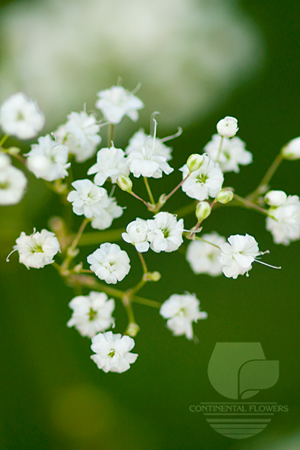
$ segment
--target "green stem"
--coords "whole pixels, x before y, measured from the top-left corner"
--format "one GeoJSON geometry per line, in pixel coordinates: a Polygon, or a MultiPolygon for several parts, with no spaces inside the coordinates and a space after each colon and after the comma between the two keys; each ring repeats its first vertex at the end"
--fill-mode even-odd
{"type": "Polygon", "coordinates": [[[217,245],[201,238],[196,236],[195,235],[195,239],[203,242],[215,247],[216,248],[220,250],[220,247],[217,245]]]}
{"type": "Polygon", "coordinates": [[[281,154],[282,153],[279,153],[271,165],[262,179],[258,186],[252,193],[247,196],[247,199],[251,201],[255,199],[258,196],[266,193],[269,187],[269,183],[274,174],[283,160],[284,159],[281,154]]]}
{"type": "Polygon", "coordinates": [[[265,215],[268,215],[268,211],[264,209],[253,203],[247,199],[243,198],[236,194],[234,194],[234,198],[240,203],[242,204],[247,208],[256,210],[265,215]]]}
{"type": "Polygon", "coordinates": [[[111,148],[114,136],[114,124],[110,123],[108,127],[108,133],[107,137],[108,141],[107,146],[108,144],[108,148],[111,148]]]}
{"type": "Polygon", "coordinates": [[[155,203],[152,193],[147,177],[143,177],[144,181],[149,197],[151,204],[155,205],[155,203]]]}
{"type": "Polygon", "coordinates": [[[220,144],[217,157],[216,162],[217,164],[219,161],[219,160],[221,153],[222,146],[224,137],[222,135],[220,142],[220,144]]]}
{"type": "Polygon", "coordinates": [[[147,202],[132,191],[129,192],[130,194],[131,195],[137,199],[143,202],[147,207],[148,209],[149,203],[147,202]]]}
{"type": "Polygon", "coordinates": [[[191,172],[189,172],[187,176],[172,190],[169,194],[164,197],[164,203],[178,190],[189,177],[191,174],[191,172]]]}
{"type": "Polygon", "coordinates": [[[122,228],[123,229],[120,229],[105,231],[90,233],[86,233],[81,236],[79,242],[78,241],[78,246],[85,246],[99,244],[110,241],[118,241],[122,239],[121,235],[126,230],[122,228]]]}
{"type": "Polygon", "coordinates": [[[143,271],[144,274],[148,273],[148,269],[144,258],[142,254],[139,252],[137,252],[140,259],[142,265],[143,271]]]}
{"type": "Polygon", "coordinates": [[[9,136],[10,135],[6,134],[1,138],[0,143],[0,147],[2,147],[6,140],[7,140],[9,136]]]}

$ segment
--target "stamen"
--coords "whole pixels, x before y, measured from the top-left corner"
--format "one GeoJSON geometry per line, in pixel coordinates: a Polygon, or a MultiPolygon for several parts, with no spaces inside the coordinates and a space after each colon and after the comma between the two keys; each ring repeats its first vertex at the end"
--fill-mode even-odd
{"type": "Polygon", "coordinates": [[[178,127],[178,131],[173,135],[166,137],[162,139],[161,140],[162,144],[163,143],[176,138],[180,136],[182,133],[182,128],[180,127],[178,127]]]}
{"type": "Polygon", "coordinates": [[[279,266],[274,266],[266,263],[257,259],[254,259],[254,261],[255,261],[262,264],[263,265],[264,265],[271,268],[277,269],[281,269],[281,267],[279,266]]]}
{"type": "Polygon", "coordinates": [[[157,111],[155,112],[153,112],[151,116],[150,123],[150,134],[152,138],[153,136],[153,128],[154,120],[155,116],[161,114],[157,111]]]}
{"type": "Polygon", "coordinates": [[[139,82],[136,87],[132,92],[131,90],[131,95],[133,95],[137,93],[141,87],[141,83],[139,82]]]}
{"type": "Polygon", "coordinates": [[[120,75],[117,80],[117,86],[121,86],[122,84],[122,78],[120,75]]]}
{"type": "Polygon", "coordinates": [[[6,262],[9,262],[10,261],[9,258],[11,255],[13,253],[17,251],[17,247],[16,249],[13,249],[6,258],[6,262]]]}

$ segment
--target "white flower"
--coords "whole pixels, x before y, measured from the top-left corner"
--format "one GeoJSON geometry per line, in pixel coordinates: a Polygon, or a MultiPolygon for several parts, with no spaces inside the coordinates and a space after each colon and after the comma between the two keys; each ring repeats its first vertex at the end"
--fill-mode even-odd
{"type": "Polygon", "coordinates": [[[59,127],[57,131],[53,133],[59,138],[61,144],[62,143],[69,147],[69,152],[75,155],[77,163],[85,161],[94,155],[97,145],[101,142],[101,138],[98,134],[100,127],[96,122],[94,115],[89,115],[83,111],[79,113],[72,112],[68,115],[68,119],[67,123],[59,127]]]}
{"type": "Polygon", "coordinates": [[[0,205],[10,205],[17,204],[22,198],[24,194],[27,183],[27,179],[22,171],[10,165],[10,158],[6,155],[0,152],[0,205]]]}
{"type": "Polygon", "coordinates": [[[275,243],[280,244],[289,245],[291,241],[300,240],[300,203],[299,198],[296,194],[292,196],[288,196],[285,202],[281,205],[277,207],[271,207],[268,211],[269,216],[266,220],[266,226],[267,230],[271,232],[275,243]]]}
{"type": "MultiPolygon", "coordinates": [[[[200,201],[207,199],[209,196],[213,198],[217,195],[218,191],[221,189],[224,179],[222,172],[218,164],[213,162],[208,155],[204,155],[204,161],[199,170],[192,172],[187,180],[183,183],[182,188],[183,192],[190,197],[196,199],[200,201]]],[[[178,169],[183,172],[183,179],[189,174],[189,170],[186,164],[182,168],[178,169]]]]}
{"type": "Polygon", "coordinates": [[[128,155],[134,151],[140,151],[141,147],[143,146],[153,150],[157,155],[164,157],[167,162],[172,159],[171,153],[173,148],[164,145],[160,138],[155,137],[155,139],[150,135],[146,134],[142,128],[133,135],[129,141],[129,145],[126,147],[125,152],[128,155]]]}
{"type": "Polygon", "coordinates": [[[235,136],[239,128],[238,127],[238,122],[236,118],[229,116],[228,116],[223,119],[220,120],[217,124],[217,131],[220,136],[228,138],[235,136]]]}
{"type": "Polygon", "coordinates": [[[287,199],[287,196],[285,192],[284,191],[276,190],[272,190],[268,192],[267,193],[264,198],[265,201],[269,206],[276,207],[283,205],[287,199]]]}
{"type": "Polygon", "coordinates": [[[169,166],[165,157],[161,156],[155,152],[153,147],[145,146],[141,146],[139,150],[132,151],[129,155],[127,159],[127,163],[130,171],[137,178],[141,176],[146,177],[161,178],[163,171],[167,176],[175,170],[169,166]]]}
{"type": "MultiPolygon", "coordinates": [[[[46,265],[50,264],[54,262],[53,258],[60,250],[59,242],[53,233],[44,229],[40,232],[35,232],[28,236],[23,232],[21,233],[20,237],[16,240],[16,244],[12,253],[17,250],[19,254],[19,262],[22,263],[29,269],[30,267],[35,268],[42,268],[46,265]]],[[[6,258],[8,259],[10,255],[6,258]]]]}
{"type": "Polygon", "coordinates": [[[126,233],[122,233],[122,237],[125,242],[129,243],[134,244],[137,251],[140,252],[147,252],[149,248],[149,244],[148,239],[149,230],[148,221],[138,218],[134,221],[129,223],[126,228],[126,233]]]}
{"type": "Polygon", "coordinates": [[[153,251],[157,253],[162,252],[160,251],[171,252],[175,251],[179,248],[183,241],[182,237],[183,229],[183,219],[179,219],[177,222],[176,216],[167,212],[160,212],[154,216],[154,218],[147,221],[149,228],[148,240],[150,241],[150,246],[153,251]]]}
{"type": "Polygon", "coordinates": [[[300,137],[298,137],[293,139],[284,146],[281,151],[281,155],[285,158],[283,159],[293,160],[300,159],[300,137]]]}
{"type": "Polygon", "coordinates": [[[66,169],[70,168],[70,163],[67,163],[68,159],[68,147],[57,143],[53,140],[49,134],[38,139],[38,144],[31,145],[31,151],[25,155],[28,159],[27,162],[28,168],[37,178],[41,178],[50,181],[66,177],[68,173],[66,169]]]}
{"type": "Polygon", "coordinates": [[[104,206],[106,206],[108,197],[105,189],[97,186],[88,179],[78,180],[72,183],[72,185],[75,189],[75,191],[71,191],[67,196],[67,200],[72,203],[73,212],[77,215],[83,215],[87,218],[91,218],[95,216],[100,215],[104,206]]]}
{"type": "Polygon", "coordinates": [[[207,313],[199,310],[200,303],[195,294],[191,294],[187,292],[183,295],[173,294],[170,298],[163,303],[160,309],[160,313],[164,318],[168,319],[167,326],[173,333],[173,335],[185,335],[187,339],[193,339],[193,332],[192,323],[198,321],[198,319],[207,319],[207,313]]]}
{"type": "Polygon", "coordinates": [[[91,291],[88,296],[78,296],[72,299],[68,306],[73,310],[72,318],[68,321],[67,326],[70,327],[75,326],[82,336],[87,336],[91,338],[98,333],[106,330],[114,324],[114,320],[111,315],[115,307],[114,299],[109,299],[105,293],[91,291]]]}
{"type": "Polygon", "coordinates": [[[128,336],[123,336],[120,334],[114,334],[110,331],[98,334],[92,338],[91,350],[97,354],[91,356],[91,359],[97,364],[98,368],[103,370],[105,372],[116,372],[121,373],[127,371],[130,367],[130,365],[136,361],[138,354],[132,353],[129,351],[133,349],[135,344],[134,339],[128,336]]]}
{"type": "MultiPolygon", "coordinates": [[[[219,165],[223,173],[232,171],[237,173],[240,171],[239,164],[243,165],[247,165],[251,163],[253,158],[251,153],[245,149],[245,144],[239,137],[235,137],[231,139],[223,138],[220,156],[219,157],[219,165]]],[[[216,160],[218,156],[220,146],[221,138],[218,134],[212,136],[212,140],[208,142],[204,148],[204,151],[214,160],[216,160]]]]}
{"type": "MultiPolygon", "coordinates": [[[[190,243],[187,249],[186,258],[195,274],[204,273],[213,276],[217,276],[222,274],[221,264],[218,259],[221,250],[203,241],[195,240],[190,243]]],[[[219,235],[215,232],[210,233],[202,235],[203,240],[210,242],[218,246],[226,242],[225,238],[219,235]]]]}
{"type": "Polygon", "coordinates": [[[34,100],[27,98],[25,94],[21,93],[16,93],[7,99],[0,107],[0,125],[3,131],[7,134],[15,136],[20,139],[25,140],[33,138],[40,132],[44,125],[45,121],[44,115],[42,114],[34,100]]]}
{"type": "Polygon", "coordinates": [[[222,271],[226,277],[231,277],[235,279],[240,275],[243,275],[248,272],[252,267],[252,263],[256,260],[254,259],[262,253],[259,250],[258,245],[255,238],[247,234],[245,236],[239,235],[233,235],[228,238],[229,243],[225,243],[220,245],[221,253],[219,257],[219,261],[222,267],[222,271]]]}
{"type": "Polygon", "coordinates": [[[102,186],[109,177],[112,183],[116,183],[119,176],[129,174],[129,169],[127,168],[125,154],[123,150],[116,148],[113,146],[110,148],[103,148],[97,152],[97,163],[92,166],[88,171],[88,175],[95,174],[94,183],[100,186],[102,186]]]}
{"type": "Polygon", "coordinates": [[[135,122],[138,118],[138,110],[143,108],[144,106],[143,102],[137,97],[123,88],[122,86],[114,86],[109,89],[96,93],[99,97],[96,103],[96,107],[101,110],[106,120],[107,120],[111,123],[116,124],[120,123],[123,117],[126,115],[135,122]]]}
{"type": "Polygon", "coordinates": [[[121,250],[119,246],[115,244],[107,243],[103,243],[97,250],[87,257],[87,261],[91,266],[91,270],[95,273],[97,277],[109,284],[115,284],[123,279],[128,273],[130,269],[130,261],[128,256],[126,252],[121,250]]]}
{"type": "Polygon", "coordinates": [[[111,198],[106,195],[105,204],[103,200],[103,206],[100,214],[94,217],[91,223],[92,228],[102,230],[109,228],[111,226],[113,219],[118,218],[123,214],[123,208],[117,205],[115,198],[111,198]]]}

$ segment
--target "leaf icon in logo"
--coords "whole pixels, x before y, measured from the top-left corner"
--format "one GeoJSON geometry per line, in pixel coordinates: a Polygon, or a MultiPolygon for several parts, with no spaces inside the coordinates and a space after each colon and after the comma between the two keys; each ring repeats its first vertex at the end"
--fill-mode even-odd
{"type": "Polygon", "coordinates": [[[253,360],[244,363],[240,368],[238,376],[239,380],[239,399],[246,399],[251,397],[258,393],[260,390],[267,389],[275,385],[278,380],[279,376],[279,361],[261,360],[253,360]]]}

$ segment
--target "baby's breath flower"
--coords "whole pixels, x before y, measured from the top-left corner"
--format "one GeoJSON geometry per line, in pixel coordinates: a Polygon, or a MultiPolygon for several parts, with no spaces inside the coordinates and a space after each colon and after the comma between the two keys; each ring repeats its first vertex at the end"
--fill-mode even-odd
{"type": "Polygon", "coordinates": [[[91,356],[91,359],[97,364],[98,368],[103,370],[105,372],[116,372],[121,373],[127,371],[130,367],[130,365],[136,361],[138,354],[132,353],[129,351],[133,349],[135,344],[134,339],[128,336],[123,336],[120,334],[114,334],[110,331],[98,334],[92,338],[91,350],[97,354],[91,356]]]}
{"type": "Polygon", "coordinates": [[[41,178],[48,181],[53,181],[57,179],[64,178],[68,175],[67,169],[70,167],[70,163],[67,163],[69,149],[67,146],[56,143],[49,134],[44,137],[40,137],[38,140],[38,144],[33,144],[31,147],[31,151],[26,155],[28,168],[37,178],[41,178]]]}
{"type": "Polygon", "coordinates": [[[126,228],[126,233],[122,233],[122,237],[125,242],[129,243],[134,244],[137,251],[142,252],[147,252],[150,246],[149,241],[149,228],[148,221],[138,218],[134,221],[129,223],[126,228]]]}
{"type": "Polygon", "coordinates": [[[143,108],[144,106],[143,102],[137,97],[123,88],[122,86],[114,86],[109,89],[98,92],[97,94],[99,98],[96,103],[96,107],[101,110],[106,120],[113,124],[117,124],[121,122],[122,118],[126,115],[135,122],[138,118],[138,110],[143,108]]]}
{"type": "Polygon", "coordinates": [[[83,215],[88,218],[92,218],[93,217],[101,214],[103,207],[107,205],[108,201],[107,191],[103,188],[97,186],[88,179],[78,180],[72,183],[72,185],[75,189],[68,194],[67,199],[70,202],[72,202],[73,212],[77,215],[83,215]]]}
{"type": "Polygon", "coordinates": [[[264,199],[265,201],[269,206],[276,207],[280,206],[284,204],[287,198],[287,196],[285,192],[284,191],[276,190],[271,190],[265,195],[264,199]]]}
{"type": "Polygon", "coordinates": [[[33,138],[40,132],[44,125],[45,121],[44,115],[42,113],[34,100],[30,99],[24,94],[19,92],[8,98],[0,107],[0,125],[3,131],[7,134],[15,136],[21,140],[25,140],[33,138]]]}
{"type": "Polygon", "coordinates": [[[195,294],[191,294],[187,292],[183,295],[173,294],[170,298],[163,303],[160,309],[160,314],[167,319],[167,327],[172,331],[174,336],[185,335],[187,339],[191,340],[193,337],[193,332],[192,323],[196,322],[200,319],[207,319],[207,313],[199,310],[200,303],[195,294]]]}
{"type": "Polygon", "coordinates": [[[291,160],[295,160],[300,159],[300,137],[298,137],[293,139],[284,146],[281,151],[281,154],[284,159],[291,160]]]}
{"type": "Polygon", "coordinates": [[[166,158],[158,154],[152,149],[148,146],[143,145],[145,146],[141,146],[139,150],[132,151],[129,155],[127,159],[127,164],[131,173],[137,178],[141,176],[149,178],[151,177],[156,178],[161,178],[164,172],[167,176],[175,170],[168,164],[166,158]]]}
{"type": "Polygon", "coordinates": [[[0,205],[11,205],[19,203],[23,196],[27,185],[27,179],[22,171],[14,167],[10,163],[10,158],[6,155],[0,152],[0,205]]]}
{"type": "Polygon", "coordinates": [[[69,303],[69,307],[73,310],[72,317],[68,322],[66,326],[70,327],[75,326],[82,336],[87,336],[91,338],[98,333],[106,330],[114,324],[114,320],[111,315],[115,307],[115,303],[113,299],[109,299],[105,293],[91,291],[88,296],[77,296],[69,303]]]}
{"type": "Polygon", "coordinates": [[[165,158],[166,162],[172,159],[171,152],[172,152],[172,148],[165,145],[160,138],[156,137],[154,138],[150,135],[146,134],[143,129],[141,129],[133,135],[129,141],[129,145],[126,147],[125,152],[128,156],[133,152],[140,151],[142,147],[147,147],[152,150],[156,154],[165,158]]]}
{"type": "Polygon", "coordinates": [[[291,241],[300,240],[300,201],[298,195],[290,195],[281,205],[277,207],[273,206],[268,210],[268,216],[266,220],[266,226],[267,230],[271,232],[274,242],[277,244],[289,245],[291,241]]]}
{"type": "MultiPolygon", "coordinates": [[[[190,243],[187,249],[186,258],[195,274],[204,273],[213,276],[217,276],[222,274],[221,264],[218,259],[220,253],[220,249],[203,241],[195,240],[190,243]]],[[[212,232],[212,233],[201,235],[202,239],[209,242],[218,246],[226,242],[225,238],[221,236],[216,232],[212,232]]]]}
{"type": "Polygon", "coordinates": [[[176,216],[170,213],[166,212],[160,212],[154,216],[154,218],[147,221],[149,228],[148,240],[149,240],[151,249],[155,252],[158,253],[162,251],[169,252],[175,251],[179,248],[183,241],[182,236],[184,223],[183,225],[183,219],[177,220],[176,216]]]}
{"type": "Polygon", "coordinates": [[[217,131],[220,136],[228,138],[235,136],[239,128],[238,127],[238,122],[236,118],[230,116],[226,116],[225,118],[220,120],[217,124],[217,131]]]}
{"type": "Polygon", "coordinates": [[[97,277],[109,284],[115,284],[120,281],[129,273],[130,267],[130,261],[128,256],[126,252],[122,250],[118,245],[109,243],[103,243],[97,250],[87,257],[87,261],[90,265],[91,270],[95,273],[97,277]]]}
{"type": "Polygon", "coordinates": [[[114,197],[108,197],[106,193],[106,198],[103,202],[101,211],[98,215],[94,217],[91,223],[92,228],[102,230],[106,229],[110,227],[113,221],[113,219],[118,218],[123,214],[123,208],[118,205],[114,197]]]}
{"type": "Polygon", "coordinates": [[[126,164],[125,154],[123,150],[113,146],[110,148],[103,148],[97,152],[97,163],[92,166],[88,171],[88,175],[95,174],[94,181],[98,186],[102,186],[109,177],[112,183],[116,183],[118,178],[122,175],[129,175],[129,170],[126,164]]]}
{"type": "MultiPolygon", "coordinates": [[[[21,233],[20,237],[16,240],[16,244],[12,253],[17,250],[19,254],[19,262],[24,264],[28,268],[42,268],[46,265],[51,264],[54,262],[53,258],[60,250],[59,242],[53,233],[44,229],[40,232],[35,232],[28,236],[23,232],[21,233]]],[[[6,258],[8,259],[10,255],[6,258]]]]}

